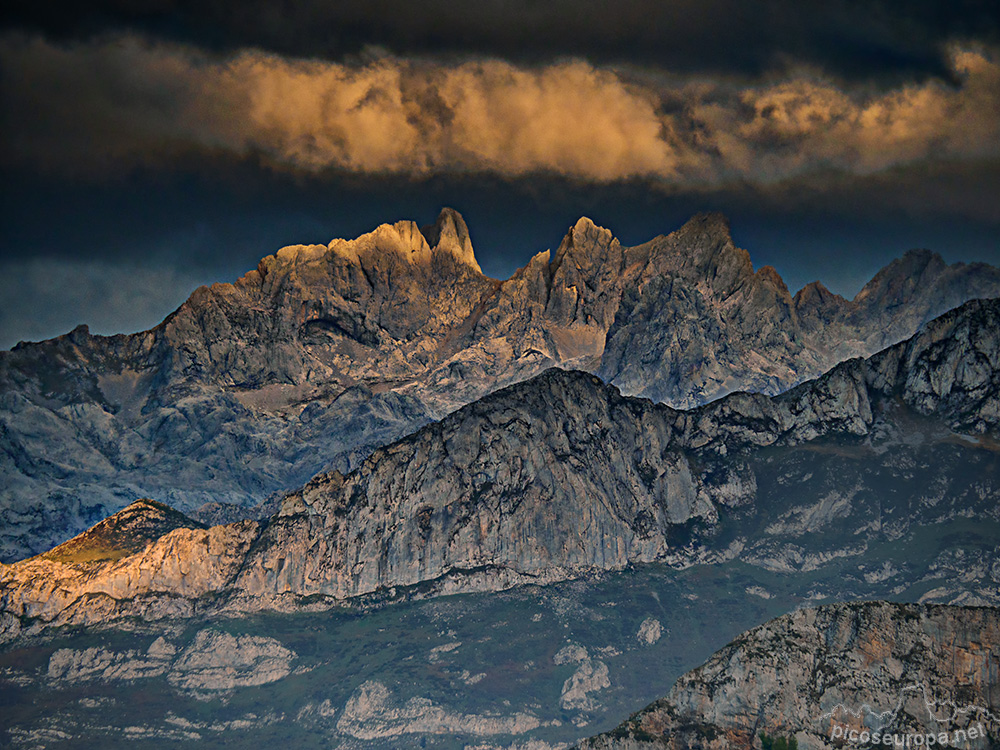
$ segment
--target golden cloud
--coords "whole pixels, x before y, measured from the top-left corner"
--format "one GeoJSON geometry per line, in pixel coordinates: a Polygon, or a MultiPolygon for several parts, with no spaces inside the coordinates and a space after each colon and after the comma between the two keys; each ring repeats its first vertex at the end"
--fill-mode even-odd
{"type": "Polygon", "coordinates": [[[163,165],[206,150],[262,160],[275,168],[313,172],[330,169],[369,174],[489,173],[514,178],[535,173],[552,173],[583,181],[606,182],[639,177],[686,189],[717,185],[733,180],[767,183],[827,169],[866,174],[921,160],[995,158],[1000,150],[1000,65],[991,50],[953,49],[948,60],[958,85],[932,79],[886,91],[855,90],[812,75],[790,73],[780,80],[750,84],[687,82],[593,66],[580,60],[538,67],[519,67],[495,59],[449,65],[384,57],[359,65],[289,58],[248,50],[222,60],[190,47],[149,42],[132,36],[64,47],[36,37],[0,38],[0,87],[5,115],[3,161],[95,174],[142,164],[163,165]]]}

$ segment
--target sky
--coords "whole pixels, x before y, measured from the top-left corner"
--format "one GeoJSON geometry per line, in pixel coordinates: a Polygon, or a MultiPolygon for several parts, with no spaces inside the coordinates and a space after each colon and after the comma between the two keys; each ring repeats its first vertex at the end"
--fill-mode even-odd
{"type": "Polygon", "coordinates": [[[219,0],[102,0],[61,4],[12,0],[0,23],[0,348],[58,335],[86,322],[94,333],[131,332],[156,325],[200,284],[234,280],[283,245],[349,238],[402,218],[430,224],[444,205],[465,215],[481,267],[491,276],[504,279],[538,251],[556,247],[569,226],[585,214],[630,246],[677,228],[698,210],[722,210],[756,266],[774,265],[793,292],[815,278],[849,298],[882,266],[916,246],[936,250],[949,262],[1000,262],[1000,9],[997,2],[705,0],[531,2],[524,0],[445,1],[362,0],[223,3],[219,0]]]}

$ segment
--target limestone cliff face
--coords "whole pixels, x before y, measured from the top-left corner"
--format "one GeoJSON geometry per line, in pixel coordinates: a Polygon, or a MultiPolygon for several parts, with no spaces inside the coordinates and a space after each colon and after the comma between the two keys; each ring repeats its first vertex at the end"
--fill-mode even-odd
{"type": "Polygon", "coordinates": [[[302,484],[321,470],[353,471],[373,451],[499,388],[534,377],[553,365],[593,372],[630,394],[689,408],[742,388],[772,394],[823,372],[847,357],[864,356],[908,336],[931,317],[969,298],[1000,294],[1000,272],[984,265],[947,267],[933,254],[913,253],[881,272],[854,301],[842,300],[813,285],[793,298],[772,268],[753,269],[748,253],[734,246],[724,217],[700,214],[675,233],[629,248],[586,218],[575,223],[554,253],[545,251],[504,282],[484,277],[475,259],[468,229],[458,213],[445,209],[434,225],[421,229],[411,221],[385,225],[354,240],[282,248],[236,282],[203,287],[154,330],[128,336],[92,337],[86,329],[0,354],[0,559],[12,560],[48,549],[140,497],[153,497],[189,513],[209,502],[204,521],[240,517],[240,509],[302,484]]]}
{"type": "Polygon", "coordinates": [[[906,733],[938,736],[972,728],[970,740],[952,744],[980,748],[994,747],[1000,735],[997,667],[1000,644],[1000,609],[970,608],[870,602],[832,605],[790,613],[747,632],[677,681],[667,696],[639,712],[615,730],[582,743],[580,749],[701,748],[712,749],[759,747],[758,734],[796,738],[800,747],[807,750],[837,746],[834,728],[900,736],[903,745],[906,733]],[[977,736],[980,725],[988,736],[977,736]]]}
{"type": "Polygon", "coordinates": [[[777,397],[737,394],[688,413],[624,397],[588,375],[555,371],[481,400],[410,438],[378,451],[351,476],[324,475],[287,497],[277,518],[266,528],[238,585],[249,592],[314,592],[345,598],[390,585],[415,584],[458,572],[489,568],[505,571],[515,579],[545,580],[589,569],[615,569],[636,562],[699,554],[671,542],[672,528],[715,525],[727,507],[755,503],[757,483],[740,454],[769,445],[795,446],[829,435],[867,436],[876,424],[880,404],[898,400],[920,414],[935,416],[945,428],[973,434],[995,433],[1000,417],[1000,302],[974,302],[938,320],[909,341],[868,359],[843,363],[827,375],[777,397]],[[288,548],[309,549],[309,555],[288,556],[288,548]]]}
{"type": "MultiPolygon", "coordinates": [[[[8,616],[48,623],[97,620],[115,615],[222,605],[243,609],[295,606],[311,597],[331,602],[423,583],[435,591],[495,590],[526,581],[545,582],[659,559],[679,566],[740,558],[754,564],[811,569],[871,541],[906,538],[916,529],[967,517],[999,523],[996,444],[1000,414],[1000,301],[974,301],[936,320],[917,335],[866,360],[853,360],[778,397],[738,393],[688,412],[624,396],[587,373],[552,370],[532,380],[500,390],[375,453],[351,474],[324,473],[285,497],[273,519],[210,528],[167,528],[127,556],[110,555],[81,562],[59,553],[0,568],[0,604],[8,616]],[[933,466],[933,495],[920,476],[933,466]]],[[[993,602],[988,578],[1000,569],[995,552],[961,562],[944,551],[940,571],[959,570],[966,586],[944,596],[993,602]]],[[[127,509],[111,527],[122,525],[131,513],[127,509]]]]}
{"type": "MultiPolygon", "coordinates": [[[[224,590],[233,580],[258,532],[258,524],[252,520],[210,528],[177,528],[144,544],[138,552],[118,558],[78,561],[61,557],[39,556],[10,566],[0,565],[0,603],[3,609],[3,622],[0,628],[12,637],[20,631],[19,620],[38,620],[54,624],[94,624],[127,617],[191,616],[202,597],[224,590]]],[[[119,513],[125,517],[147,510],[140,501],[119,513]]]]}
{"type": "Polygon", "coordinates": [[[668,553],[667,528],[699,519],[712,524],[718,511],[700,486],[678,444],[674,412],[620,397],[589,374],[553,371],[534,380],[497,393],[396,444],[378,451],[350,476],[324,475],[285,499],[279,514],[265,531],[237,585],[251,592],[318,592],[346,598],[391,585],[408,585],[434,580],[452,572],[494,568],[522,580],[554,580],[583,569],[618,569],[630,562],[654,560],[668,553]],[[289,549],[310,549],[309,555],[287,555],[289,549]]]}

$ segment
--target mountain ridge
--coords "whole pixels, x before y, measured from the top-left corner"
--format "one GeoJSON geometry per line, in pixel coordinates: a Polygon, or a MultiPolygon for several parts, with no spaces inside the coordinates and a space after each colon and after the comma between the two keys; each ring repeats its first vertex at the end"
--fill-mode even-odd
{"type": "Polygon", "coordinates": [[[689,408],[736,390],[778,393],[851,357],[866,356],[912,334],[931,317],[972,297],[1000,295],[1000,270],[981,266],[952,266],[917,284],[884,284],[889,300],[872,291],[861,308],[826,295],[815,305],[807,294],[793,298],[779,276],[767,267],[754,271],[749,253],[733,244],[726,218],[718,214],[698,214],[674,232],[629,248],[587,219],[577,221],[554,252],[539,253],[506,281],[489,279],[478,269],[468,229],[458,213],[445,208],[434,224],[421,230],[414,221],[386,224],[354,240],[283,248],[233,283],[200,288],[158,327],[138,334],[99,337],[82,327],[55,339],[0,354],[0,517],[0,559],[9,561],[48,549],[139,497],[156,497],[189,514],[206,505],[205,518],[238,517],[261,502],[332,468],[348,473],[376,449],[501,387],[533,377],[551,366],[590,371],[629,394],[689,408]]]}

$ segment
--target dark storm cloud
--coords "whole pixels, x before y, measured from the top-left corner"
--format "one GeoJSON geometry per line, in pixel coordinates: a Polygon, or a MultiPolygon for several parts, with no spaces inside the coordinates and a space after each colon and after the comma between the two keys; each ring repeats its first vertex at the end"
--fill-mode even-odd
{"type": "Polygon", "coordinates": [[[279,170],[394,175],[421,179],[434,174],[492,174],[511,179],[546,173],[593,183],[645,178],[667,190],[705,190],[736,183],[767,185],[831,171],[865,175],[927,160],[973,160],[1000,157],[1000,58],[991,48],[954,46],[943,52],[950,80],[931,78],[878,90],[842,82],[799,68],[774,77],[737,81],[596,66],[580,59],[528,67],[490,58],[446,63],[383,56],[358,64],[292,58],[246,49],[230,55],[210,55],[197,48],[126,35],[70,44],[12,34],[0,38],[3,163],[94,175],[140,167],[169,167],[193,155],[221,154],[228,158],[259,160],[279,170]]]}
{"type": "Polygon", "coordinates": [[[255,47],[289,56],[340,59],[378,45],[400,55],[497,56],[516,62],[545,62],[565,57],[583,57],[596,64],[633,62],[681,71],[735,72],[757,75],[788,59],[818,65],[832,74],[855,78],[944,73],[939,52],[948,41],[973,37],[992,44],[1000,40],[1000,9],[995,2],[968,0],[913,0],[909,2],[837,0],[816,3],[797,0],[619,0],[611,3],[605,0],[481,0],[477,2],[389,0],[307,0],[296,2],[253,0],[237,4],[221,0],[101,0],[83,3],[42,3],[17,0],[7,15],[7,27],[32,29],[63,38],[87,38],[96,33],[129,29],[217,49],[255,47]]]}

